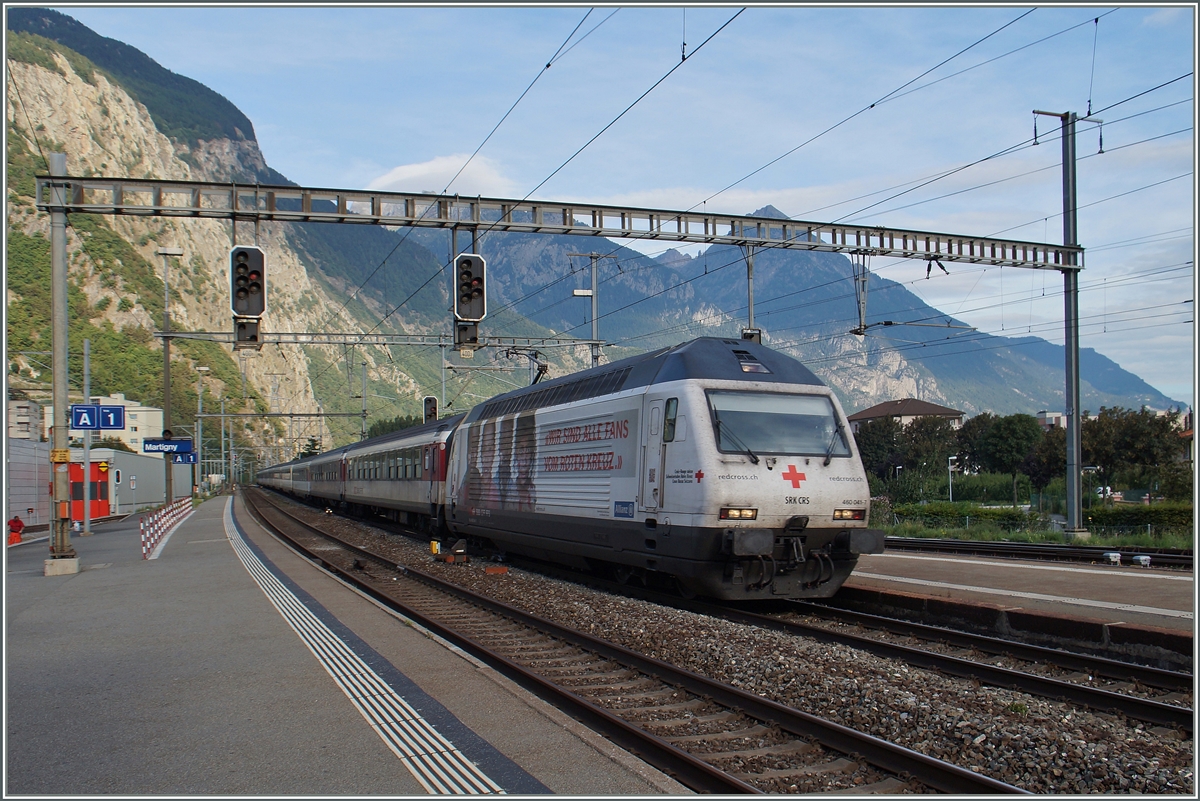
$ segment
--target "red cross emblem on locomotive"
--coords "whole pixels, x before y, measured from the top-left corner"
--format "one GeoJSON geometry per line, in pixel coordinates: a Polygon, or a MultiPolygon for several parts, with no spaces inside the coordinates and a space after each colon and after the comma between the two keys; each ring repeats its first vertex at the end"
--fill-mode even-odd
{"type": "Polygon", "coordinates": [[[804,473],[798,472],[796,466],[789,464],[787,471],[781,474],[782,479],[792,482],[793,488],[798,489],[802,481],[806,480],[806,476],[804,473]]]}

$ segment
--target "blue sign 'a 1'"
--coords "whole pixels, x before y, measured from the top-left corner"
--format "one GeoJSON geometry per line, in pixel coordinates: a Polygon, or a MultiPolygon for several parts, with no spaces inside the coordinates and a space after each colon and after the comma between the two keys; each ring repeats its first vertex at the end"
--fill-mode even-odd
{"type": "Polygon", "coordinates": [[[71,417],[70,429],[75,430],[123,430],[125,426],[125,407],[119,405],[75,404],[70,407],[71,417]]]}

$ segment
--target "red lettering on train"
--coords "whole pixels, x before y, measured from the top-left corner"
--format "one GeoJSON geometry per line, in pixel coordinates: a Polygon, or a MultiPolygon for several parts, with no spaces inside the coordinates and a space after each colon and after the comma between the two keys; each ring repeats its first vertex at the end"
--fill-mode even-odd
{"type": "Polygon", "coordinates": [[[543,445],[570,444],[628,438],[629,422],[626,418],[622,420],[553,429],[546,432],[543,441],[543,445]]]}

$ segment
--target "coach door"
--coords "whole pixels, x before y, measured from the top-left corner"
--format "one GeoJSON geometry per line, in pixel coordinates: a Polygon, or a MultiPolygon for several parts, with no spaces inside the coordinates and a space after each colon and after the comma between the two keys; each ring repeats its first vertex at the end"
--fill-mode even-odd
{"type": "Polygon", "coordinates": [[[642,512],[655,512],[661,507],[664,484],[662,475],[663,461],[662,425],[664,403],[662,399],[648,401],[644,419],[642,471],[640,500],[642,512]]]}

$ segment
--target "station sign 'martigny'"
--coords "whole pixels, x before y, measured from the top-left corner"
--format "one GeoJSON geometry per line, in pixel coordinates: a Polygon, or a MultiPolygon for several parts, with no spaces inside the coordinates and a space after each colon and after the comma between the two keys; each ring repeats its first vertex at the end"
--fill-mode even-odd
{"type": "Polygon", "coordinates": [[[192,453],[192,439],[188,438],[186,439],[147,439],[143,441],[143,453],[170,453],[174,454],[183,453],[192,453]]]}

